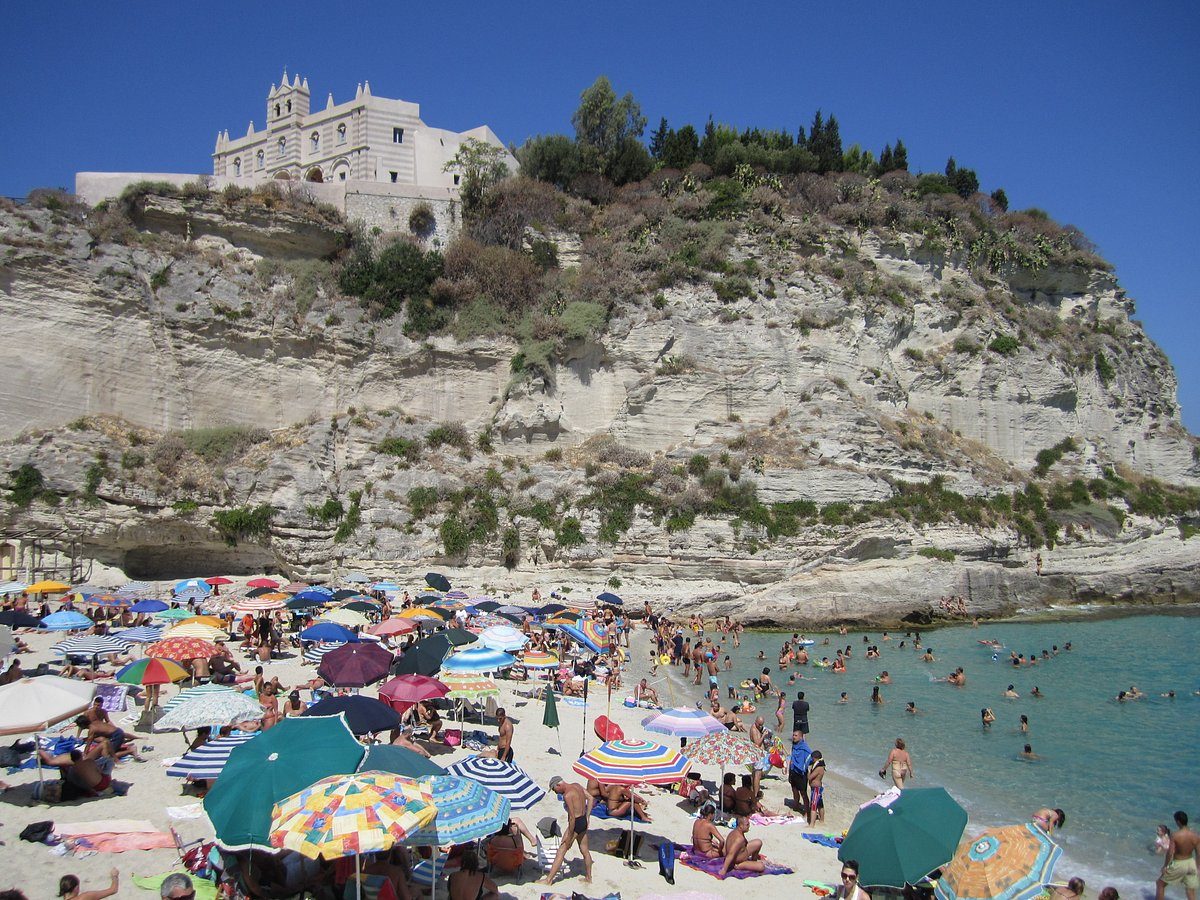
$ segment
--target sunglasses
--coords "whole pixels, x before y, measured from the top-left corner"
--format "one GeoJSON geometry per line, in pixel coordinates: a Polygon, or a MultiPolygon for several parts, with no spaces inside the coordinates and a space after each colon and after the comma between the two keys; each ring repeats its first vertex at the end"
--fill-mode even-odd
{"type": "Polygon", "coordinates": [[[850,872],[842,872],[841,875],[842,880],[854,880],[856,877],[856,873],[850,872]]]}

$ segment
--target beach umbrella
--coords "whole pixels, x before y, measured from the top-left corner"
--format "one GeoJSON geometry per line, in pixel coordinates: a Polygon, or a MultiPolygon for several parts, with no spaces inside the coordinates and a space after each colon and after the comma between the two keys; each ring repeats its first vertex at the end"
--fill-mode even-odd
{"type": "Polygon", "coordinates": [[[51,631],[65,631],[86,629],[93,627],[95,623],[85,615],[72,611],[59,611],[48,616],[41,620],[41,628],[51,631]]]}
{"type": "Polygon", "coordinates": [[[303,658],[308,661],[319,664],[326,654],[345,645],[343,642],[331,642],[329,643],[319,643],[310,647],[303,652],[303,658]]]}
{"type": "Polygon", "coordinates": [[[152,585],[143,581],[131,581],[118,588],[116,592],[121,593],[134,595],[146,593],[152,591],[152,585]]]}
{"type": "Polygon", "coordinates": [[[237,600],[232,610],[237,614],[270,612],[284,607],[286,602],[286,596],[278,593],[268,593],[253,598],[249,597],[237,600]]]}
{"type": "Polygon", "coordinates": [[[354,632],[342,625],[332,622],[319,622],[299,632],[300,640],[310,641],[344,643],[355,643],[360,640],[354,632]]]}
{"type": "Polygon", "coordinates": [[[539,608],[542,614],[551,615],[567,610],[567,606],[563,604],[555,602],[544,604],[539,608]]]}
{"type": "Polygon", "coordinates": [[[903,789],[895,801],[886,807],[867,803],[856,815],[838,851],[839,860],[856,859],[860,865],[858,883],[867,887],[876,885],[902,888],[907,884],[915,884],[927,874],[949,862],[960,842],[967,820],[967,812],[942,787],[903,789]]]}
{"type": "Polygon", "coordinates": [[[385,581],[381,581],[370,585],[370,590],[385,593],[397,593],[402,590],[401,586],[393,582],[385,581]]]}
{"type": "Polygon", "coordinates": [[[166,774],[171,777],[186,778],[193,780],[215,780],[221,773],[233,749],[259,736],[262,732],[254,732],[217,738],[189,751],[167,769],[166,774]]]}
{"type": "Polygon", "coordinates": [[[439,680],[419,674],[406,674],[392,679],[381,686],[379,690],[379,698],[395,707],[401,703],[407,707],[423,700],[445,697],[450,689],[439,680]]]}
{"type": "Polygon", "coordinates": [[[11,627],[6,625],[0,625],[0,657],[7,656],[15,651],[17,646],[13,634],[11,627]]]}
{"type": "Polygon", "coordinates": [[[497,608],[494,613],[505,616],[513,616],[522,618],[529,613],[525,608],[511,604],[506,604],[497,608]]]}
{"type": "Polygon", "coordinates": [[[510,667],[516,663],[515,657],[503,652],[486,648],[474,648],[467,650],[459,651],[442,662],[442,670],[447,673],[468,674],[476,674],[496,671],[510,667]]]}
{"type": "Polygon", "coordinates": [[[328,602],[334,598],[334,591],[328,587],[320,586],[307,587],[296,593],[294,598],[318,600],[320,602],[328,602]]]}
{"type": "Polygon", "coordinates": [[[446,770],[426,757],[407,748],[386,744],[374,744],[367,747],[367,752],[359,766],[359,771],[380,771],[411,778],[420,778],[436,775],[447,775],[446,770]]]}
{"type": "Polygon", "coordinates": [[[194,613],[187,609],[181,608],[171,608],[157,614],[154,618],[170,621],[177,622],[194,617],[194,613]]]}
{"type": "Polygon", "coordinates": [[[444,592],[451,590],[451,583],[447,577],[439,573],[431,573],[426,574],[424,579],[426,584],[435,589],[444,592]]]}
{"type": "Polygon", "coordinates": [[[596,597],[599,602],[610,605],[619,606],[623,605],[623,600],[617,595],[611,592],[603,592],[596,597]]]}
{"type": "Polygon", "coordinates": [[[325,654],[318,668],[318,673],[328,684],[338,687],[361,687],[382,679],[387,675],[393,660],[393,655],[377,644],[364,642],[343,645],[325,654]]]}
{"type": "Polygon", "coordinates": [[[378,604],[372,601],[364,600],[355,600],[343,604],[340,608],[350,611],[360,613],[366,615],[377,614],[380,608],[378,604]]]}
{"type": "Polygon", "coordinates": [[[202,596],[207,596],[212,590],[211,586],[203,579],[194,578],[178,581],[174,586],[173,590],[177,596],[185,592],[197,592],[202,596]]]}
{"type": "Polygon", "coordinates": [[[554,614],[545,620],[543,624],[547,626],[552,625],[576,625],[581,621],[582,617],[580,614],[569,611],[563,611],[554,614]]]}
{"type": "Polygon", "coordinates": [[[390,618],[369,627],[366,630],[373,635],[382,636],[410,633],[418,627],[412,620],[398,618],[390,618]]]}
{"type": "Polygon", "coordinates": [[[411,607],[398,612],[396,617],[418,621],[424,620],[429,621],[445,622],[454,616],[450,611],[433,607],[411,607]]]}
{"type": "Polygon", "coordinates": [[[124,642],[140,644],[156,642],[162,638],[163,631],[160,627],[146,626],[139,626],[115,632],[112,636],[124,642]]]}
{"type": "Polygon", "coordinates": [[[348,588],[344,588],[334,591],[331,600],[338,602],[353,598],[366,596],[361,590],[348,588]]]}
{"type": "Polygon", "coordinates": [[[528,669],[553,669],[559,667],[560,660],[556,653],[540,650],[529,650],[524,653],[522,657],[522,664],[528,669]]]}
{"type": "Polygon", "coordinates": [[[4,610],[0,612],[0,624],[15,628],[37,628],[42,627],[41,621],[37,618],[24,612],[16,610],[4,610]]]}
{"type": "Polygon", "coordinates": [[[212,589],[202,589],[199,587],[194,586],[179,590],[174,592],[174,599],[193,600],[201,600],[207,598],[212,589]]]}
{"type": "Polygon", "coordinates": [[[511,810],[509,801],[499,794],[471,779],[448,775],[440,775],[421,780],[422,785],[429,789],[437,812],[433,820],[406,838],[405,843],[414,846],[443,846],[474,841],[495,833],[509,821],[511,810]]]}
{"type": "Polygon", "coordinates": [[[310,599],[293,599],[285,602],[285,608],[293,612],[299,612],[316,609],[324,605],[324,602],[310,599]]]}
{"type": "Polygon", "coordinates": [[[469,596],[466,592],[458,590],[451,590],[446,593],[445,597],[450,600],[463,601],[468,600],[469,596]]]}
{"type": "Polygon", "coordinates": [[[447,697],[455,698],[476,699],[480,697],[500,694],[500,689],[493,680],[475,675],[450,674],[443,677],[442,681],[448,689],[447,697]]]}
{"type": "Polygon", "coordinates": [[[1045,833],[1032,823],[990,829],[959,848],[938,880],[934,891],[938,900],[1031,900],[1039,895],[1053,879],[1053,872],[1062,851],[1045,833]]]}
{"type": "Polygon", "coordinates": [[[596,607],[596,601],[589,598],[579,598],[578,600],[564,599],[566,607],[581,613],[585,613],[594,611],[596,607]]]}
{"type": "Polygon", "coordinates": [[[204,579],[205,583],[210,586],[226,586],[234,583],[231,579],[221,576],[215,576],[204,579]]]}
{"type": "Polygon", "coordinates": [[[589,650],[596,653],[601,652],[601,645],[576,625],[568,624],[560,625],[561,630],[589,650]]]}
{"type": "Polygon", "coordinates": [[[34,678],[23,678],[0,687],[0,735],[19,735],[42,731],[57,723],[81,713],[91,705],[95,692],[94,686],[90,683],[57,676],[47,675],[34,678]]]}
{"type": "Polygon", "coordinates": [[[466,646],[475,643],[479,641],[479,636],[463,628],[453,627],[455,628],[448,628],[440,633],[450,642],[451,646],[456,647],[466,646]]]}
{"type": "Polygon", "coordinates": [[[37,595],[51,593],[64,593],[70,591],[70,586],[61,582],[52,580],[43,580],[30,585],[25,589],[25,593],[33,595],[37,595]]]}
{"type": "Polygon", "coordinates": [[[116,673],[115,680],[124,684],[158,685],[177,682],[189,677],[190,673],[171,660],[148,657],[133,662],[125,666],[116,673]]]}
{"type": "Polygon", "coordinates": [[[322,621],[332,622],[343,625],[349,628],[358,627],[366,627],[370,624],[370,620],[360,613],[352,610],[342,609],[336,609],[324,614],[320,617],[322,621]]]}
{"type": "Polygon", "coordinates": [[[132,606],[133,602],[132,598],[124,595],[116,594],[93,594],[89,595],[82,595],[84,604],[106,609],[128,608],[132,606]]]}
{"type": "Polygon", "coordinates": [[[205,625],[220,630],[225,630],[225,622],[222,618],[212,615],[194,615],[190,617],[179,621],[178,625],[198,624],[205,625]]]}
{"type": "Polygon", "coordinates": [[[561,756],[561,732],[559,731],[560,723],[557,710],[555,694],[552,686],[547,685],[544,690],[544,703],[543,726],[555,729],[559,745],[559,752],[561,756]]]}
{"type": "MultiPolygon", "coordinates": [[[[677,707],[653,713],[642,720],[642,726],[648,731],[680,737],[699,738],[709,734],[728,732],[727,727],[714,717],[703,711],[692,707],[677,707]]],[[[760,751],[758,759],[762,756],[760,751]]]]}
{"type": "Polygon", "coordinates": [[[163,639],[186,637],[200,638],[207,641],[225,640],[227,635],[224,629],[216,627],[197,621],[185,621],[168,629],[163,635],[163,639]]]}
{"type": "Polygon", "coordinates": [[[53,646],[52,651],[64,656],[87,657],[95,657],[103,655],[127,653],[130,648],[129,644],[112,636],[88,635],[79,635],[67,639],[53,646]]]}
{"type": "Polygon", "coordinates": [[[204,692],[180,703],[181,694],[165,706],[163,714],[152,726],[155,731],[187,731],[203,727],[218,728],[241,722],[249,722],[261,720],[265,711],[253,697],[235,690],[204,692]]]}
{"type": "Polygon", "coordinates": [[[473,780],[508,799],[512,808],[519,810],[533,808],[547,793],[522,769],[514,764],[490,757],[474,756],[448,766],[447,771],[450,775],[473,780]]]}
{"type": "Polygon", "coordinates": [[[360,572],[352,572],[342,577],[342,581],[353,584],[365,584],[370,582],[370,577],[364,573],[360,572]]]}
{"type": "Polygon", "coordinates": [[[233,686],[221,684],[209,683],[182,690],[174,697],[167,701],[163,707],[164,714],[187,702],[210,693],[235,693],[233,686]]]}
{"type": "Polygon", "coordinates": [[[138,613],[156,613],[165,611],[169,609],[169,605],[161,600],[149,599],[143,599],[133,604],[130,608],[131,612],[138,613]]]}
{"type": "Polygon", "coordinates": [[[259,589],[263,588],[273,590],[278,589],[281,583],[271,578],[263,577],[259,577],[247,581],[247,587],[253,589],[259,589]]]}
{"type": "Polygon", "coordinates": [[[279,593],[278,587],[258,587],[247,590],[245,594],[246,598],[255,598],[269,594],[274,594],[279,593]]]}
{"type": "Polygon", "coordinates": [[[694,762],[703,765],[716,765],[722,768],[749,766],[761,761],[767,751],[752,744],[748,738],[737,735],[727,729],[706,735],[698,740],[688,743],[681,752],[694,762]]]}
{"type": "Polygon", "coordinates": [[[213,657],[219,649],[210,641],[197,637],[174,637],[164,639],[147,647],[145,652],[148,656],[179,661],[213,657]]]}
{"type": "Polygon", "coordinates": [[[494,650],[505,651],[513,651],[520,650],[529,642],[529,638],[518,630],[510,626],[497,625],[485,629],[479,636],[479,641],[486,647],[494,650]]]}
{"type": "Polygon", "coordinates": [[[278,590],[292,594],[296,594],[300,592],[313,589],[313,586],[305,582],[296,581],[286,584],[278,590]]]}
{"type": "Polygon", "coordinates": [[[18,581],[11,581],[0,584],[0,595],[20,594],[29,586],[26,583],[18,581]]]}
{"type": "Polygon", "coordinates": [[[449,640],[443,634],[437,634],[420,641],[405,652],[392,667],[393,674],[420,674],[430,676],[437,674],[451,648],[449,640]]]}
{"type": "Polygon", "coordinates": [[[502,604],[496,601],[490,599],[487,599],[476,602],[472,601],[472,606],[476,609],[480,611],[489,613],[499,609],[502,604]]]}
{"type": "Polygon", "coordinates": [[[356,770],[364,751],[341,716],[312,718],[288,717],[253,740],[234,748],[224,770],[202,802],[221,845],[231,850],[270,847],[271,817],[273,805],[324,778],[356,770]]]}
{"type": "Polygon", "coordinates": [[[401,727],[400,715],[386,703],[376,699],[360,695],[348,696],[329,697],[324,699],[302,712],[301,716],[333,716],[343,713],[351,730],[355,735],[373,734],[392,730],[401,727]]]}

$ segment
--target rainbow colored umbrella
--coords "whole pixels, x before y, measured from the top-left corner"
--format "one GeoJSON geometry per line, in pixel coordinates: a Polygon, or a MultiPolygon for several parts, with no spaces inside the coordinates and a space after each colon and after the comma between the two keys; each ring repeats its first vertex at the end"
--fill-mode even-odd
{"type": "Polygon", "coordinates": [[[937,900],[1031,900],[1043,892],[1044,886],[1052,881],[1054,868],[1062,852],[1045,833],[1031,823],[1017,825],[990,829],[962,846],[944,869],[935,889],[937,900]]]}
{"type": "Polygon", "coordinates": [[[560,663],[560,659],[555,653],[538,650],[531,650],[525,652],[522,658],[522,662],[525,667],[529,669],[548,669],[557,668],[560,663]]]}
{"type": "Polygon", "coordinates": [[[594,638],[584,631],[582,627],[585,623],[582,622],[577,625],[567,624],[559,626],[561,630],[589,650],[595,653],[600,653],[607,642],[597,642],[594,638]]]}
{"type": "Polygon", "coordinates": [[[444,775],[423,779],[421,785],[429,789],[437,812],[433,821],[407,837],[405,843],[415,846],[440,846],[464,843],[482,838],[495,833],[508,822],[511,812],[510,802],[501,795],[471,779],[449,775],[444,775]]]}
{"type": "Polygon", "coordinates": [[[190,673],[171,660],[148,657],[133,662],[125,666],[117,672],[115,677],[117,681],[126,684],[157,685],[177,682],[189,677],[190,673]]]}
{"type": "Polygon", "coordinates": [[[702,710],[691,707],[676,707],[651,714],[642,720],[642,726],[652,732],[682,737],[699,738],[709,734],[728,732],[727,728],[717,719],[702,710]]]}
{"type": "Polygon", "coordinates": [[[480,697],[499,694],[500,690],[496,683],[490,679],[471,674],[450,674],[443,677],[442,681],[449,690],[446,696],[453,698],[461,698],[476,699],[480,697]]]}

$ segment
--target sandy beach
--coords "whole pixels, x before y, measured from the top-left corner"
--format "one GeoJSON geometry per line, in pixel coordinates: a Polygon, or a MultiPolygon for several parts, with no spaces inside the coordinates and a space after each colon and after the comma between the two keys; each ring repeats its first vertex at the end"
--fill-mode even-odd
{"type": "MultiPolygon", "coordinates": [[[[175,868],[179,859],[173,849],[135,850],[122,853],[94,853],[84,858],[57,855],[49,846],[22,841],[18,835],[29,823],[50,820],[61,826],[104,819],[148,820],[160,832],[174,828],[184,843],[213,837],[206,817],[172,818],[168,808],[195,807],[196,797],[184,794],[182,780],[166,777],[166,766],[186,749],[182,734],[139,732],[138,747],[146,747],[146,762],[125,761],[116,766],[115,781],[130,783],[129,794],[48,806],[32,802],[30,794],[38,774],[32,769],[2,776],[13,787],[0,796],[0,888],[19,887],[30,899],[55,896],[60,875],[79,875],[85,889],[105,887],[112,867],[121,870],[121,897],[155,896],[133,885],[129,877],[163,874],[175,868]]],[[[646,788],[653,822],[637,826],[644,838],[639,869],[604,851],[624,827],[617,821],[593,821],[590,843],[596,863],[592,885],[582,883],[582,859],[573,851],[552,890],[598,897],[617,892],[626,898],[694,891],[708,894],[765,897],[785,889],[807,892],[801,881],[835,882],[838,870],[836,851],[805,840],[802,834],[811,830],[839,834],[848,827],[860,803],[871,796],[861,785],[837,776],[837,758],[830,758],[825,822],[810,830],[804,823],[752,827],[749,837],[762,839],[766,857],[793,868],[794,875],[766,876],[723,882],[677,863],[674,888],[661,879],[653,846],[663,842],[690,843],[691,808],[679,797],[659,788],[646,788]]],[[[675,738],[646,734],[639,724],[647,711],[623,706],[625,694],[639,678],[648,675],[650,631],[639,622],[632,632],[630,661],[621,695],[609,698],[603,689],[592,693],[586,708],[561,699],[557,706],[561,725],[556,731],[542,726],[542,704],[517,695],[528,684],[502,680],[500,701],[515,722],[515,761],[545,788],[554,775],[581,782],[570,767],[581,751],[600,744],[591,726],[598,715],[608,715],[630,738],[646,738],[674,745],[675,738]]],[[[314,671],[297,656],[268,663],[265,673],[290,686],[308,681],[314,671]]],[[[537,898],[545,888],[534,883],[541,873],[530,863],[520,883],[504,876],[496,878],[504,897],[537,898]]],[[[20,657],[25,669],[56,658],[49,649],[63,634],[22,634],[35,652],[20,657]]],[[[667,681],[664,668],[659,669],[657,685],[665,705],[694,705],[700,688],[687,694],[676,680],[667,681]]],[[[775,771],[763,781],[766,807],[779,810],[789,796],[785,772],[775,771]]],[[[564,821],[563,805],[549,793],[535,808],[517,813],[531,828],[545,815],[564,821]]],[[[471,756],[469,750],[430,746],[435,761],[443,765],[471,756]]],[[[720,772],[700,769],[706,784],[712,787],[720,772]]],[[[808,737],[813,748],[823,748],[820,730],[808,737]]],[[[497,730],[491,719],[480,728],[492,736],[497,730]]],[[[136,713],[113,715],[116,724],[136,713]]],[[[253,663],[245,660],[242,668],[253,672],[253,663]]],[[[164,689],[164,702],[177,690],[164,689]]],[[[73,735],[73,725],[57,729],[73,735]]],[[[374,697],[375,686],[363,692],[374,697]]]]}

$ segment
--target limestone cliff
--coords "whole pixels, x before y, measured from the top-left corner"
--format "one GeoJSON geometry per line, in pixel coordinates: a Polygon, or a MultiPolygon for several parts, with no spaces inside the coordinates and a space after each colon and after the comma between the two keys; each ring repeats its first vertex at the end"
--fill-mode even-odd
{"type": "MultiPolygon", "coordinates": [[[[282,211],[244,214],[207,201],[150,201],[115,240],[96,224],[101,212],[29,208],[0,210],[0,350],[9,362],[0,389],[0,421],[12,439],[0,447],[0,470],[30,466],[44,479],[24,504],[6,503],[7,525],[70,525],[98,560],[143,577],[268,567],[323,578],[347,566],[388,574],[438,563],[471,566],[490,584],[669,581],[679,602],[766,622],[937,615],[940,595],[962,595],[980,612],[1098,598],[1194,598],[1200,591],[1200,544],[1187,540],[1200,463],[1178,416],[1172,366],[1131,317],[1133,306],[1107,268],[1079,259],[982,271],[964,254],[899,230],[825,224],[815,242],[809,219],[779,214],[770,233],[741,227],[724,248],[723,278],[686,278],[613,304],[603,330],[563,342],[551,371],[512,371],[518,341],[504,336],[408,338],[400,318],[380,320],[338,293],[325,261],[339,247],[338,225],[282,211]],[[271,507],[269,526],[240,534],[216,527],[214,512],[271,507]],[[904,493],[934,479],[932,499],[904,493]],[[1038,550],[1046,559],[1040,577],[1031,562],[1038,550]]],[[[558,235],[559,264],[594,265],[595,236],[558,235]]]]}

